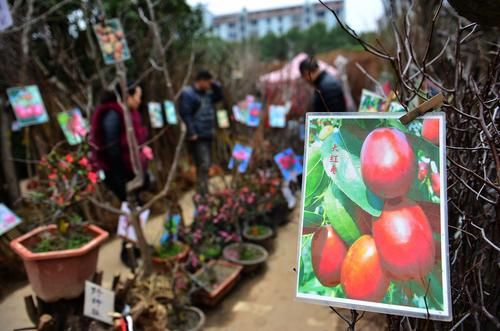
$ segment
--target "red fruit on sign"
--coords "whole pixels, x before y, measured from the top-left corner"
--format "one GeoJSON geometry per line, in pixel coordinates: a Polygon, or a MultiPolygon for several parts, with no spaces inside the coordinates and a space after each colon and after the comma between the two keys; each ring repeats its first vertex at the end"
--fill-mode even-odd
{"type": "Polygon", "coordinates": [[[421,161],[418,165],[418,174],[417,176],[419,181],[422,181],[427,177],[428,173],[429,164],[425,162],[421,161]]]}
{"type": "Polygon", "coordinates": [[[438,172],[434,172],[436,173],[432,173],[431,178],[431,185],[434,193],[438,196],[440,195],[440,176],[438,172]]]}
{"type": "Polygon", "coordinates": [[[331,225],[327,225],[318,229],[313,235],[311,247],[312,253],[312,264],[314,272],[318,280],[325,286],[336,286],[340,281],[340,273],[343,261],[347,251],[346,245],[337,234],[331,225]]]}
{"type": "Polygon", "coordinates": [[[384,199],[389,199],[399,197],[405,195],[411,187],[416,175],[416,161],[413,149],[405,134],[397,129],[391,128],[380,128],[374,130],[368,135],[363,143],[361,151],[361,171],[364,182],[372,192],[384,199]]]}
{"type": "Polygon", "coordinates": [[[341,275],[341,283],[347,298],[359,300],[376,301],[382,300],[388,288],[390,282],[381,265],[379,253],[372,237],[368,235],[364,235],[355,241],[348,251],[342,266],[341,275]]]}
{"type": "Polygon", "coordinates": [[[422,137],[423,137],[431,142],[436,145],[439,145],[439,119],[425,119],[423,122],[422,133],[422,137]]]}
{"type": "Polygon", "coordinates": [[[425,213],[417,203],[408,199],[402,199],[398,201],[387,201],[379,218],[373,222],[373,235],[384,269],[393,277],[398,280],[419,279],[425,276],[431,271],[435,261],[435,246],[431,227],[425,213]]]}

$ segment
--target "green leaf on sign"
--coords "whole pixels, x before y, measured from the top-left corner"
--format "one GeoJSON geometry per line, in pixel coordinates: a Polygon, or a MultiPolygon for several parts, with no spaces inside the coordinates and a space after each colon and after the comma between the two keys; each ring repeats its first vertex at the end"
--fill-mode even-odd
{"type": "Polygon", "coordinates": [[[323,220],[323,216],[319,214],[310,211],[304,210],[304,214],[303,231],[306,235],[307,234],[314,232],[317,228],[321,227],[323,220]]]}
{"type": "Polygon", "coordinates": [[[324,141],[321,150],[323,161],[323,165],[327,171],[328,176],[334,181],[335,185],[353,201],[357,205],[370,214],[377,217],[380,216],[383,205],[383,201],[367,188],[363,181],[361,174],[360,159],[361,148],[364,140],[368,134],[368,132],[356,126],[349,125],[345,125],[338,129],[324,141]],[[335,171],[331,171],[331,166],[335,166],[335,171]]]}
{"type": "Polygon", "coordinates": [[[415,155],[417,158],[418,151],[422,151],[423,155],[427,156],[433,161],[435,161],[439,169],[440,154],[439,147],[435,145],[421,137],[411,134],[406,134],[408,139],[414,150],[415,155]]]}
{"type": "Polygon", "coordinates": [[[326,192],[324,197],[323,206],[326,216],[329,222],[343,241],[350,245],[356,241],[361,235],[360,231],[357,226],[355,221],[351,215],[353,208],[352,203],[343,192],[334,185],[331,185],[326,192]]]}
{"type": "MultiPolygon", "coordinates": [[[[423,137],[418,137],[412,134],[406,133],[409,141],[413,148],[415,157],[418,163],[419,155],[422,155],[431,159],[431,161],[434,161],[439,169],[440,159],[439,147],[427,141],[423,137]]],[[[413,200],[418,201],[423,201],[436,202],[436,197],[432,191],[431,185],[428,177],[423,183],[415,179],[408,193],[408,197],[413,200]]]]}
{"type": "Polygon", "coordinates": [[[329,180],[324,171],[322,161],[321,153],[321,149],[319,145],[312,145],[308,151],[307,160],[306,178],[305,199],[305,205],[308,206],[322,193],[328,184],[329,180]]]}

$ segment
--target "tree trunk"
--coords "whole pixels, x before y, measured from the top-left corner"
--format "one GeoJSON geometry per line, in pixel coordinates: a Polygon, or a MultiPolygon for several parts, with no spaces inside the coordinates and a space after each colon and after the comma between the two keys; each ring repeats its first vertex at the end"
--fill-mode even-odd
{"type": "Polygon", "coordinates": [[[2,98],[0,98],[0,132],[1,160],[3,173],[6,181],[9,203],[12,204],[20,198],[20,192],[15,167],[12,156],[11,141],[10,133],[11,131],[9,117],[7,113],[7,107],[2,98]]]}

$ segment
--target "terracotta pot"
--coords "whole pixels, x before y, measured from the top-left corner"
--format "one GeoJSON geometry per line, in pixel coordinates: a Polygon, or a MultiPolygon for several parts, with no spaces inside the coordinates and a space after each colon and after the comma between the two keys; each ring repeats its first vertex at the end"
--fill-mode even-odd
{"type": "MultiPolygon", "coordinates": [[[[193,301],[198,304],[212,307],[218,304],[225,295],[232,289],[239,279],[243,268],[242,266],[223,260],[212,260],[207,265],[207,267],[211,268],[219,266],[228,268],[233,270],[224,279],[220,280],[211,288],[201,288],[193,294],[193,301]]],[[[194,279],[198,279],[207,271],[202,268],[197,271],[193,276],[194,279]]]]}
{"type": "Polygon", "coordinates": [[[53,302],[63,299],[70,299],[78,297],[83,293],[86,280],[90,280],[94,274],[96,270],[99,248],[101,244],[108,236],[107,232],[94,225],[87,225],[86,228],[94,237],[92,240],[80,248],[76,249],[39,253],[32,252],[28,247],[32,247],[39,240],[39,236],[45,232],[57,232],[57,225],[49,225],[36,228],[22,236],[11,241],[10,246],[22,259],[31,285],[36,295],[46,302],[53,302]]]}
{"type": "Polygon", "coordinates": [[[183,250],[179,253],[177,255],[166,258],[162,258],[155,256],[152,257],[153,267],[154,271],[157,272],[162,273],[170,271],[171,268],[175,262],[182,262],[186,261],[190,251],[190,247],[188,245],[180,243],[183,247],[183,250]]]}

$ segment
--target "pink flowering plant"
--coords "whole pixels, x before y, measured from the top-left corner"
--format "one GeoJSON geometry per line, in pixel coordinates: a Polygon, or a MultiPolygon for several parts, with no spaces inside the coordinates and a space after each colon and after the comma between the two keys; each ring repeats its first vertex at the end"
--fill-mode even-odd
{"type": "Polygon", "coordinates": [[[82,227],[84,223],[82,217],[81,202],[94,192],[99,179],[98,174],[92,170],[88,156],[88,144],[82,143],[77,149],[66,153],[62,153],[55,149],[41,159],[38,165],[38,180],[33,180],[30,184],[31,192],[29,200],[40,207],[39,209],[42,213],[42,223],[56,223],[58,227],[58,232],[54,234],[48,234],[49,237],[45,238],[34,250],[39,251],[46,251],[77,248],[83,245],[90,239],[82,227]]]}

